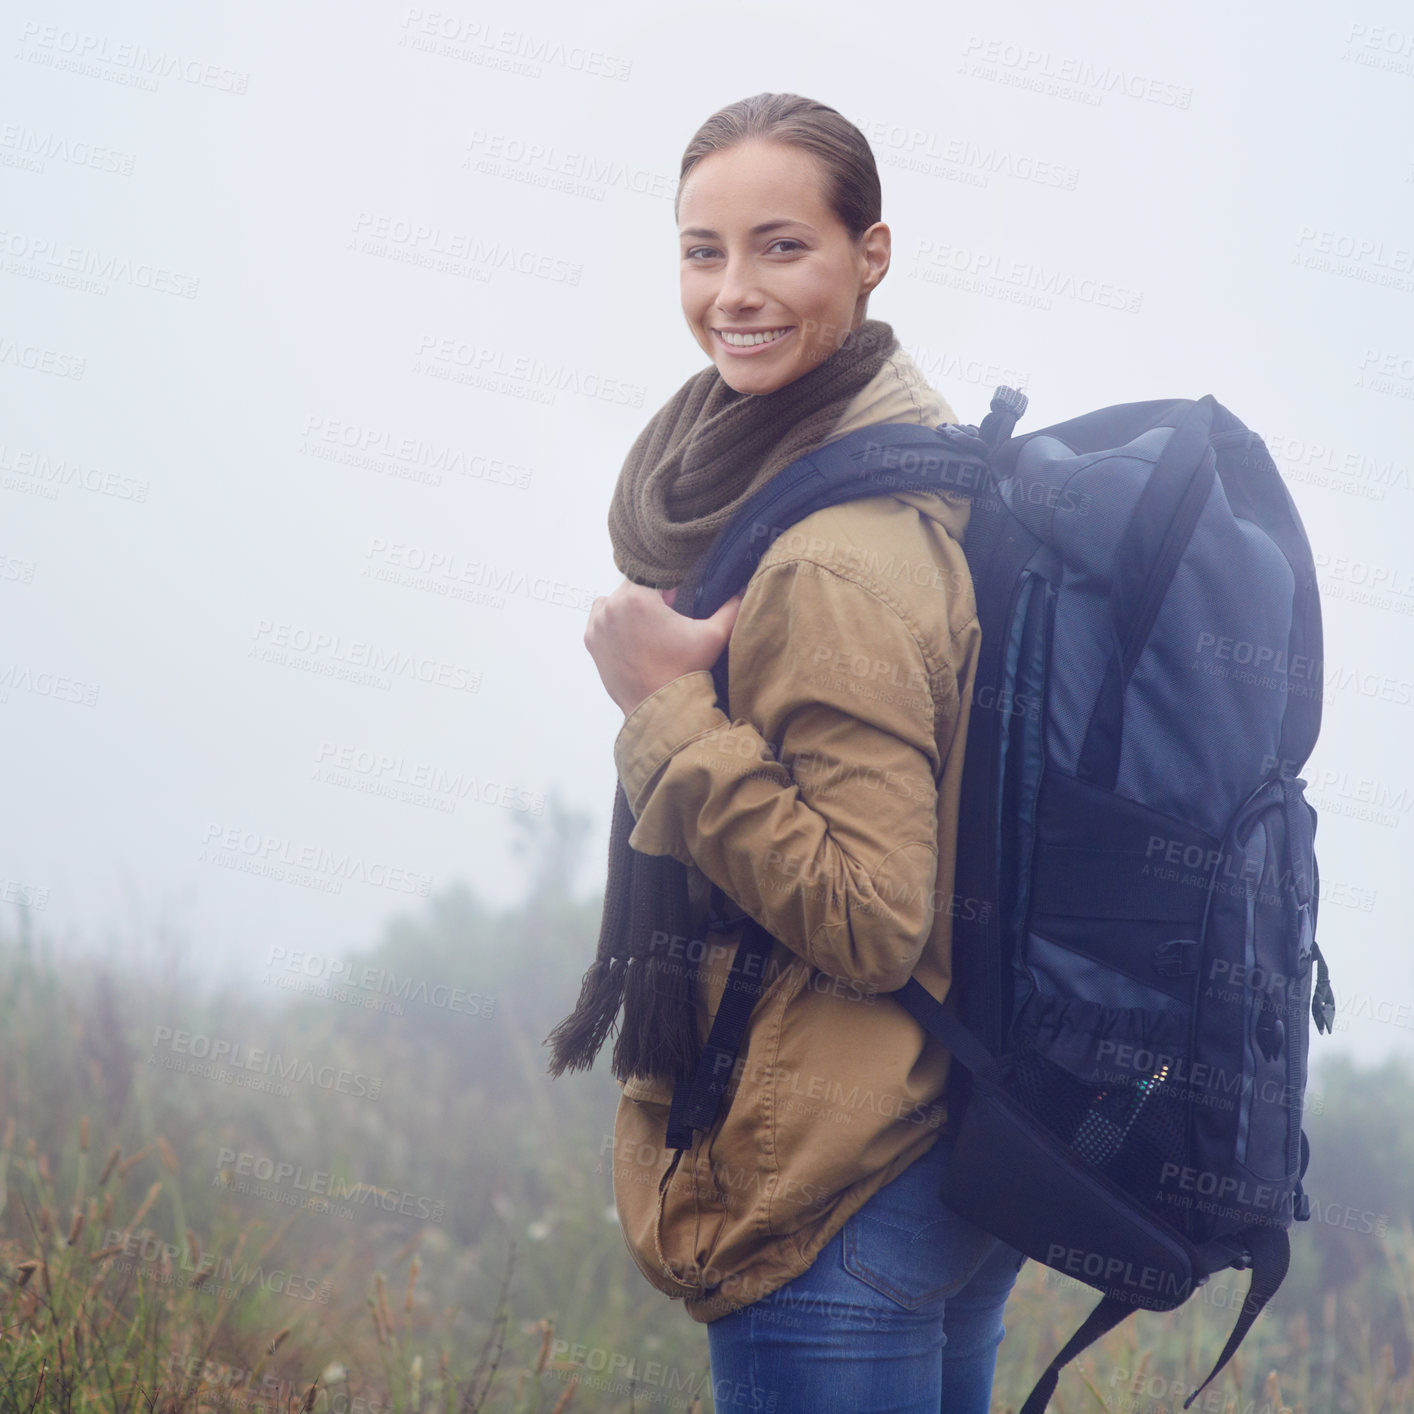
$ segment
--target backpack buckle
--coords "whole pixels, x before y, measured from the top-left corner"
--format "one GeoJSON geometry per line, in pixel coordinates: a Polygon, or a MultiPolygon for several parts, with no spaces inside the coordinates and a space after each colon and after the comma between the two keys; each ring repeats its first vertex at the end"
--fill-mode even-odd
{"type": "Polygon", "coordinates": [[[1173,977],[1195,975],[1198,969],[1198,939],[1172,939],[1156,944],[1153,955],[1153,966],[1162,976],[1173,977]]]}
{"type": "Polygon", "coordinates": [[[703,932],[727,932],[750,917],[747,912],[734,903],[715,883],[710,894],[708,907],[703,923],[703,932]]]}
{"type": "Polygon", "coordinates": [[[1298,926],[1299,930],[1298,949],[1298,959],[1302,972],[1308,966],[1312,955],[1315,933],[1315,924],[1314,911],[1309,899],[1299,904],[1298,911],[1298,926]]]}

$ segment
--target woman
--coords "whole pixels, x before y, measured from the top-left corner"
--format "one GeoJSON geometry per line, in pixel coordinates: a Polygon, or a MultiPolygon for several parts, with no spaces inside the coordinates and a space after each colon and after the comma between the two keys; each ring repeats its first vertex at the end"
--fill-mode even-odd
{"type": "Polygon", "coordinates": [[[765,94],[727,106],[702,125],[683,157],[677,200],[683,315],[712,365],[688,381],[635,441],[614,493],[609,522],[623,585],[593,604],[584,641],[625,721],[613,745],[619,780],[603,935],[576,1013],[556,1030],[553,1072],[590,1063],[623,1002],[614,1068],[623,1085],[614,1142],[615,1201],[632,1255],[647,1279],[707,1323],[717,1408],[987,1414],[1005,1300],[1021,1257],[940,1205],[948,1054],[887,996],[912,975],[940,999],[948,992],[958,790],[979,632],[962,544],[967,501],[919,491],[882,494],[812,513],[773,542],[744,591],[706,621],[678,611],[704,554],[733,509],[806,450],[873,423],[956,420],[866,303],[891,261],[874,158],[863,135],[831,108],[794,95],[765,94]],[[672,1079],[686,1072],[721,999],[743,912],[775,939],[729,1092],[712,1128],[685,1151],[665,1147],[672,1079]],[[718,702],[711,667],[728,651],[730,702],[718,702]]]}

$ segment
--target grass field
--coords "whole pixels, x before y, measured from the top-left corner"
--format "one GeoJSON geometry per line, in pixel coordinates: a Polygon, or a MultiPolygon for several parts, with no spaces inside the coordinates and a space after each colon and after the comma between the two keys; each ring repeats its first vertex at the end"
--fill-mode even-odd
{"type": "MultiPolygon", "coordinates": [[[[247,988],[206,995],[167,976],[55,955],[23,920],[0,940],[0,1410],[335,1411],[485,1410],[489,1414],[713,1409],[705,1329],[647,1285],[632,1264],[615,1221],[605,1156],[618,1090],[604,1072],[549,1082],[539,1041],[569,1005],[598,928],[598,903],[558,893],[553,858],[525,907],[493,916],[465,889],[451,889],[393,927],[365,957],[376,985],[312,991],[309,959],[256,958],[247,988]]],[[[1313,1222],[1295,1230],[1292,1274],[1227,1370],[1193,1408],[1233,1414],[1405,1414],[1414,1409],[1414,1184],[1414,1077],[1396,1065],[1364,1071],[1342,1063],[1316,1068],[1311,1084],[1313,1222]]],[[[1177,1313],[1134,1317],[1063,1375],[1053,1411],[1176,1411],[1217,1356],[1245,1292],[1245,1276],[1225,1273],[1177,1313]]],[[[1089,1289],[1028,1262],[1010,1303],[993,1407],[1015,1411],[1040,1370],[1094,1302],[1089,1289]]]]}

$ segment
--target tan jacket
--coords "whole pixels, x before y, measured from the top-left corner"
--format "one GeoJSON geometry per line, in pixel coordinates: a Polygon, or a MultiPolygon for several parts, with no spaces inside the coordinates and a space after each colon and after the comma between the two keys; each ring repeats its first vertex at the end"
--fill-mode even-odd
{"type": "MultiPolygon", "coordinates": [[[[864,1201],[933,1146],[943,1119],[948,1053],[887,996],[913,975],[940,1000],[949,987],[955,841],[963,749],[980,638],[970,576],[960,547],[969,509],[965,499],[909,492],[874,496],[815,512],[781,535],[763,557],[745,592],[728,649],[731,720],[719,709],[710,672],[689,672],[660,688],[628,715],[614,743],[615,763],[636,821],[631,846],[685,862],[699,919],[714,883],[777,939],[718,1122],[675,1162],[664,1141],[670,1087],[636,1079],[624,1086],[615,1122],[613,1173],[617,1210],[630,1250],[647,1279],[704,1323],[759,1299],[800,1274],[864,1201]]],[[[831,436],[883,421],[936,424],[957,419],[901,349],[847,407],[831,436]]],[[[699,959],[699,1029],[705,1039],[740,932],[735,929],[680,944],[699,959]]]]}

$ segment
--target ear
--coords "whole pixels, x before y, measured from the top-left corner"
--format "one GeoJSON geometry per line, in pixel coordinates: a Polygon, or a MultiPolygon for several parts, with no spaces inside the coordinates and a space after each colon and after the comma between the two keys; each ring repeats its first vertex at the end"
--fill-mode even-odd
{"type": "Polygon", "coordinates": [[[889,269],[891,258],[891,231],[887,224],[881,221],[873,224],[864,232],[860,240],[860,256],[863,267],[861,293],[867,295],[880,283],[889,269]]]}

